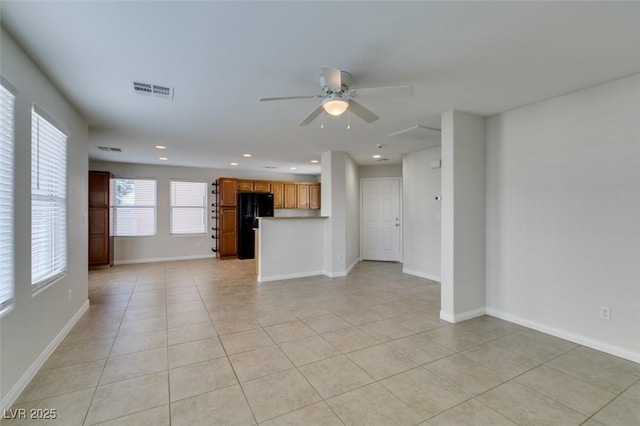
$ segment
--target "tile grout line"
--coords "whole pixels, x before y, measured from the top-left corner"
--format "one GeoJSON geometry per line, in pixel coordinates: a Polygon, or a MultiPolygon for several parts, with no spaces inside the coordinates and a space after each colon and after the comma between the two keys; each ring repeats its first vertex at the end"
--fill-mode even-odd
{"type": "Polygon", "coordinates": [[[200,299],[204,306],[209,318],[210,322],[216,333],[216,337],[225,354],[226,359],[231,368],[233,372],[238,385],[244,398],[244,400],[256,424],[258,424],[257,418],[249,402],[246,394],[241,382],[240,381],[237,373],[230,359],[225,346],[221,339],[217,329],[215,325],[215,322],[211,316],[211,313],[204,302],[200,288],[196,286],[200,299]]]}
{"type": "Polygon", "coordinates": [[[119,325],[108,353],[103,367],[97,382],[90,402],[82,422],[83,425],[86,424],[88,417],[90,411],[98,389],[100,386],[100,382],[109,361],[110,355],[116,340],[118,337],[119,331],[122,324],[132,297],[139,278],[139,273],[136,273],[136,279],[123,314],[119,325]]]}

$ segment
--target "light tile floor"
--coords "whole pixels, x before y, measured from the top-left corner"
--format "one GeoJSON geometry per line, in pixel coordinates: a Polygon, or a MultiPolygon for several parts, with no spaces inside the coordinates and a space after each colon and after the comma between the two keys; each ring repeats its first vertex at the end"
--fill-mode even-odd
{"type": "MultiPolygon", "coordinates": [[[[102,424],[117,425],[479,425],[640,425],[640,365],[488,316],[452,325],[439,320],[440,293],[439,284],[402,274],[399,264],[362,262],[345,278],[316,277],[256,284],[253,261],[205,260],[122,266],[90,273],[89,293],[91,306],[15,403],[14,408],[56,408],[58,418],[41,424],[84,425],[102,424]]],[[[4,420],[7,425],[20,424],[15,420],[4,420]]]]}

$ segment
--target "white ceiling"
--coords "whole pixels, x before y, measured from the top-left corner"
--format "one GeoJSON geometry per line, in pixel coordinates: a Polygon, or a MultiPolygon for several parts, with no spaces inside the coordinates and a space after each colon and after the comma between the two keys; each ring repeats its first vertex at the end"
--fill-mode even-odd
{"type": "Polygon", "coordinates": [[[319,173],[320,167],[309,162],[328,150],[345,150],[360,164],[377,164],[370,156],[379,152],[391,163],[399,162],[402,154],[437,145],[439,141],[386,136],[391,133],[417,125],[440,128],[440,113],[452,109],[489,115],[640,72],[640,3],[634,2],[160,2],[31,2],[3,0],[0,4],[2,23],[91,124],[90,159],[222,168],[237,160],[239,168],[259,170],[268,164],[280,172],[319,173]],[[308,127],[296,126],[320,102],[314,99],[261,103],[259,97],[315,94],[321,92],[317,78],[321,66],[336,67],[353,73],[353,88],[412,84],[416,92],[413,98],[359,100],[382,118],[370,125],[353,116],[351,130],[346,130],[346,114],[337,118],[325,116],[323,130],[318,119],[308,127]],[[131,79],[175,87],[174,101],[136,95],[130,88],[131,79]],[[104,153],[96,148],[101,145],[123,148],[123,153],[104,153]],[[169,146],[162,154],[153,147],[158,143],[169,146]],[[254,155],[248,160],[241,156],[245,151],[254,155]],[[169,157],[167,162],[158,161],[160,154],[169,157]]]}

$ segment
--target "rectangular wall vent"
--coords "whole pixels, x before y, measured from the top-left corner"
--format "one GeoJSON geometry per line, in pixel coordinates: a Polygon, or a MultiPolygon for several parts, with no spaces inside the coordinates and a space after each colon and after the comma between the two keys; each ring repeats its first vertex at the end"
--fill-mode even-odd
{"type": "Polygon", "coordinates": [[[112,147],[98,146],[98,149],[104,152],[122,152],[122,149],[120,148],[112,147]]]}
{"type": "Polygon", "coordinates": [[[172,87],[163,86],[155,84],[141,82],[132,80],[132,88],[135,93],[148,96],[154,96],[166,99],[173,100],[174,90],[172,87]]]}

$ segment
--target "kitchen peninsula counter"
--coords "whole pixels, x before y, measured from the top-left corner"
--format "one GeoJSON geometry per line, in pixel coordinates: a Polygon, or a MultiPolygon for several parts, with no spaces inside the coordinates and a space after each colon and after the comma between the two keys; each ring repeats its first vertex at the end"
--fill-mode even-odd
{"type": "Polygon", "coordinates": [[[330,223],[328,216],[295,216],[291,217],[259,217],[259,225],[256,231],[256,252],[258,281],[269,281],[319,275],[324,274],[324,246],[325,230],[330,223]]]}

